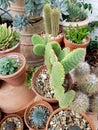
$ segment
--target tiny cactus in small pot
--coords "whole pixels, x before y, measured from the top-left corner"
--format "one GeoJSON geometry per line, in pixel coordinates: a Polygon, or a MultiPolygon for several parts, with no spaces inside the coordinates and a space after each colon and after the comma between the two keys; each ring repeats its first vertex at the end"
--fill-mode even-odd
{"type": "Polygon", "coordinates": [[[89,99],[87,95],[81,92],[76,92],[76,95],[74,100],[71,105],[72,109],[78,112],[80,112],[85,113],[89,108],[89,99]]]}

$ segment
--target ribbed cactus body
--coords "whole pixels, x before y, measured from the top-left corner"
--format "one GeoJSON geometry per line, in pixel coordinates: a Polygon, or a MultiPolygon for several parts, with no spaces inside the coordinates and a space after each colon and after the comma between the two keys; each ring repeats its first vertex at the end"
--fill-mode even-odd
{"type": "Polygon", "coordinates": [[[65,74],[66,74],[78,65],[82,59],[84,54],[85,54],[84,49],[80,48],[78,49],[76,49],[71,52],[66,56],[64,58],[61,62],[64,68],[65,72],[65,74]]]}
{"type": "Polygon", "coordinates": [[[90,74],[92,75],[89,75],[85,78],[81,84],[81,90],[85,92],[90,95],[94,94],[94,93],[98,92],[98,79],[95,74],[90,74]]]}
{"type": "Polygon", "coordinates": [[[45,29],[46,33],[51,34],[52,33],[51,30],[51,8],[50,4],[47,3],[47,5],[46,3],[43,9],[44,15],[44,21],[45,29]]]}
{"type": "Polygon", "coordinates": [[[91,108],[93,112],[98,113],[98,96],[95,96],[94,100],[93,98],[91,104],[91,108]]]}
{"type": "Polygon", "coordinates": [[[55,9],[52,9],[51,18],[51,26],[52,30],[52,34],[55,38],[58,34],[59,32],[59,24],[60,14],[58,9],[57,8],[53,8],[55,9]]]}
{"type": "Polygon", "coordinates": [[[86,111],[89,107],[89,99],[87,95],[81,92],[76,92],[76,96],[75,99],[71,105],[72,109],[78,112],[86,112],[86,111]]]}

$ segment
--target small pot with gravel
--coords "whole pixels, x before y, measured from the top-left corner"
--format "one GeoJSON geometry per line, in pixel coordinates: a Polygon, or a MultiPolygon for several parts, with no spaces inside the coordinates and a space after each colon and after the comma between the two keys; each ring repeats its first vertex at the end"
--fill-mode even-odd
{"type": "Polygon", "coordinates": [[[65,108],[63,109],[59,108],[53,112],[49,118],[47,122],[46,130],[95,130],[95,129],[94,125],[91,121],[85,114],[79,113],[78,113],[70,108],[65,108]]]}
{"type": "Polygon", "coordinates": [[[39,100],[41,101],[37,101],[29,105],[25,112],[24,116],[24,120],[26,124],[29,129],[30,130],[41,130],[39,129],[44,130],[45,130],[46,124],[48,119],[50,115],[53,111],[53,109],[50,104],[46,103],[48,102],[43,101],[39,100]]]}
{"type": "Polygon", "coordinates": [[[6,116],[1,120],[0,125],[0,130],[23,130],[23,122],[21,118],[21,117],[16,114],[11,114],[6,116]]]}

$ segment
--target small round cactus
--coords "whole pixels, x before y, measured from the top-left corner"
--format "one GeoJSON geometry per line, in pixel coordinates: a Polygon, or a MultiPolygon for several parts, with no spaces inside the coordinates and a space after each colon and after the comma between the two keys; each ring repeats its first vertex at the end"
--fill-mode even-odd
{"type": "Polygon", "coordinates": [[[98,113],[98,96],[94,96],[96,97],[92,99],[91,106],[92,111],[98,113]]]}
{"type": "Polygon", "coordinates": [[[67,129],[70,130],[82,130],[79,126],[73,125],[75,126],[71,126],[67,129]]]}
{"type": "Polygon", "coordinates": [[[74,76],[76,79],[77,83],[81,83],[79,82],[84,79],[86,76],[90,74],[90,67],[88,63],[86,62],[82,62],[75,68],[74,72],[74,76]]]}
{"type": "Polygon", "coordinates": [[[95,74],[90,74],[92,75],[89,75],[85,78],[81,84],[81,90],[86,93],[90,95],[90,96],[97,92],[98,92],[98,79],[95,74]]]}
{"type": "Polygon", "coordinates": [[[77,112],[84,112],[85,113],[89,107],[89,99],[87,95],[81,92],[76,92],[76,96],[75,99],[71,105],[72,109],[76,111],[77,112]]]}

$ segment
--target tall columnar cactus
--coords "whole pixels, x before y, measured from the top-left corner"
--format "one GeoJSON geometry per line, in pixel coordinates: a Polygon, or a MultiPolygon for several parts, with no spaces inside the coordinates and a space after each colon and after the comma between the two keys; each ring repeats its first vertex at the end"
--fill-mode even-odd
{"type": "Polygon", "coordinates": [[[57,8],[53,8],[55,9],[52,9],[51,18],[51,23],[52,35],[56,37],[57,36],[59,31],[59,27],[60,15],[59,10],[57,8]]]}
{"type": "Polygon", "coordinates": [[[98,96],[96,96],[92,99],[91,104],[91,108],[93,112],[98,113],[98,96]]]}
{"type": "Polygon", "coordinates": [[[84,112],[84,113],[88,110],[89,106],[89,99],[87,95],[81,92],[76,92],[76,96],[75,99],[71,105],[72,109],[78,112],[84,112]]]}
{"type": "Polygon", "coordinates": [[[51,8],[50,4],[46,3],[44,6],[43,10],[44,14],[44,21],[45,29],[46,33],[51,34],[51,8]]]}
{"type": "Polygon", "coordinates": [[[58,35],[59,31],[59,25],[60,17],[60,13],[58,9],[56,7],[52,9],[50,5],[50,4],[47,3],[47,5],[46,3],[43,9],[44,14],[44,18],[45,32],[49,34],[51,34],[55,37],[58,35]]]}
{"type": "Polygon", "coordinates": [[[81,84],[81,90],[90,95],[94,94],[94,93],[98,92],[98,79],[95,74],[91,74],[87,76],[83,81],[84,82],[81,82],[80,86],[81,84]]]}

